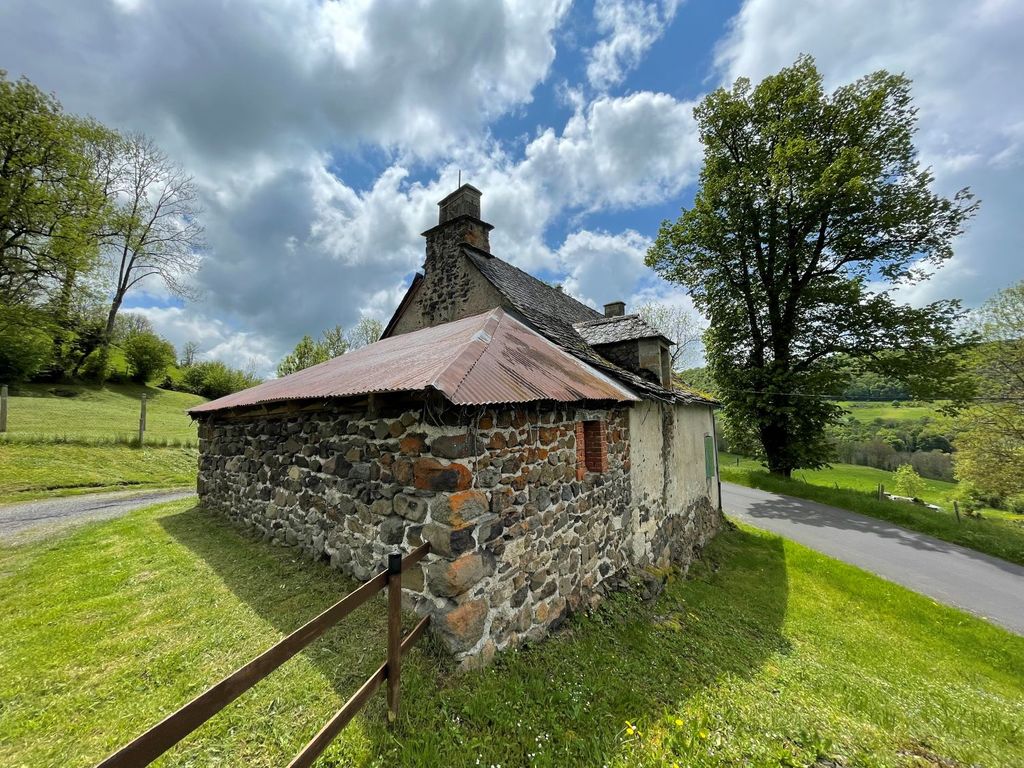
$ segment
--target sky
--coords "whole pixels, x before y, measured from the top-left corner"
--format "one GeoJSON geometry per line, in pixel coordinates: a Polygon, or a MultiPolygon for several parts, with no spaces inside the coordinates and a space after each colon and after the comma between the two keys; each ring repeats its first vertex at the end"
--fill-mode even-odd
{"type": "Polygon", "coordinates": [[[944,195],[968,185],[982,201],[980,213],[956,244],[956,255],[930,281],[900,291],[910,304],[959,297],[970,307],[1024,276],[1024,236],[1017,211],[1024,196],[1024,45],[1024,4],[1016,0],[608,0],[574,3],[564,0],[5,0],[0,6],[0,68],[56,93],[69,113],[88,114],[117,129],[145,132],[194,177],[201,194],[206,250],[194,283],[200,297],[185,303],[151,281],[125,303],[126,308],[144,314],[177,346],[196,340],[201,355],[268,373],[302,335],[371,316],[387,321],[424,258],[423,231],[437,222],[437,201],[456,188],[458,176],[482,190],[482,217],[494,226],[492,252],[597,307],[620,298],[632,307],[651,300],[692,307],[684,290],[659,279],[642,262],[660,223],[691,203],[703,156],[691,110],[705,94],[744,75],[755,82],[807,53],[814,56],[830,89],[881,68],[909,75],[919,113],[918,149],[944,195]]]}

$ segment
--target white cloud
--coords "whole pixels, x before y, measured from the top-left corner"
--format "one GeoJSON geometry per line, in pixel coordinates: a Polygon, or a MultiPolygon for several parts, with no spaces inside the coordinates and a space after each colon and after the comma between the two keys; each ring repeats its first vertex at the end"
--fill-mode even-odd
{"type": "Polygon", "coordinates": [[[13,0],[0,10],[3,28],[20,30],[4,42],[4,66],[15,75],[25,73],[45,89],[56,89],[70,110],[89,113],[116,126],[145,131],[203,176],[228,170],[244,173],[253,163],[305,155],[310,148],[382,146],[424,157],[436,157],[471,136],[489,120],[531,99],[534,86],[545,78],[555,55],[553,35],[569,7],[565,0],[513,0],[483,4],[469,0],[320,2],[316,0],[256,0],[246,3],[187,0],[130,4],[131,12],[112,4],[61,2],[57,0],[13,0]]]}
{"type": "Polygon", "coordinates": [[[756,80],[791,63],[802,52],[814,55],[830,89],[880,68],[907,74],[913,81],[913,96],[920,110],[917,142],[923,161],[935,170],[938,189],[946,195],[969,185],[982,201],[981,212],[957,247],[957,256],[928,283],[905,295],[922,303],[943,296],[960,296],[975,304],[1004,284],[1024,278],[1024,235],[1016,224],[1016,203],[1024,194],[1024,181],[1018,171],[1024,152],[1021,127],[1024,123],[1024,100],[1012,93],[1024,67],[1024,50],[1019,39],[1024,23],[1024,4],[1012,0],[891,2],[852,0],[814,1],[747,0],[717,50],[717,63],[726,82],[742,75],[756,80]]]}
{"type": "Polygon", "coordinates": [[[605,90],[620,83],[632,69],[636,68],[648,50],[663,34],[674,18],[680,0],[666,0],[646,2],[642,0],[596,0],[594,7],[594,17],[598,31],[604,36],[588,53],[587,76],[591,86],[599,90],[605,90]]]}
{"type": "Polygon", "coordinates": [[[664,200],[695,180],[703,156],[692,114],[693,104],[662,93],[638,92],[625,97],[600,97],[570,119],[559,137],[550,127],[526,147],[522,173],[556,200],[562,201],[569,206],[592,210],[607,208],[630,208],[664,200]]]}
{"type": "Polygon", "coordinates": [[[584,230],[569,235],[555,254],[557,264],[566,277],[563,284],[565,290],[585,303],[599,309],[606,303],[618,300],[625,300],[651,272],[644,264],[644,256],[651,243],[650,239],[632,230],[617,234],[584,230]]]}
{"type": "MultiPolygon", "coordinates": [[[[234,366],[256,359],[264,373],[302,336],[336,324],[351,326],[363,313],[387,320],[424,255],[421,231],[436,222],[436,202],[454,187],[457,171],[484,191],[484,217],[497,226],[491,239],[495,253],[529,270],[566,270],[565,276],[597,304],[642,288],[644,239],[635,233],[577,233],[553,253],[544,235],[563,217],[663,202],[695,179],[701,156],[689,103],[651,91],[587,101],[581,88],[562,87],[574,113],[561,128],[544,128],[516,152],[487,135],[486,124],[529,101],[555,59],[554,36],[568,3],[533,0],[481,4],[470,0],[319,2],[312,0],[266,0],[242,5],[204,0],[156,3],[139,0],[112,5],[17,0],[0,8],[0,25],[22,31],[5,44],[5,67],[59,93],[69,111],[90,114],[117,128],[145,131],[195,174],[202,196],[209,255],[196,278],[203,297],[186,309],[168,308],[161,287],[153,285],[134,302],[158,304],[140,310],[177,345],[197,339],[206,355],[221,354],[234,366]],[[357,157],[363,149],[384,160],[384,170],[356,185],[334,161],[357,157]],[[430,180],[422,180],[422,168],[434,166],[430,180]],[[39,56],[41,50],[63,51],[60,56],[39,56]]],[[[608,20],[609,60],[624,73],[647,48],[628,35],[630,14],[603,2],[597,12],[608,20]]],[[[667,21],[675,12],[676,2],[665,2],[654,13],[667,21]]]]}

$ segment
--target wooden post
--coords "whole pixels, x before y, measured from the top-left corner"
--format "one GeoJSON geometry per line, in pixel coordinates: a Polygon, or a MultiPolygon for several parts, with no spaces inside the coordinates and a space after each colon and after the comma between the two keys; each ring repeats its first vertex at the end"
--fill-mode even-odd
{"type": "Polygon", "coordinates": [[[138,441],[141,448],[144,440],[144,435],[146,428],[146,394],[142,394],[141,398],[140,407],[139,432],[138,441]]]}
{"type": "Polygon", "coordinates": [[[393,723],[397,720],[400,701],[401,629],[401,598],[402,556],[400,552],[389,554],[388,561],[388,623],[387,688],[388,722],[393,723]]]}
{"type": "Polygon", "coordinates": [[[0,433],[5,433],[7,429],[8,399],[8,386],[3,384],[0,388],[0,433]]]}
{"type": "Polygon", "coordinates": [[[958,501],[954,499],[953,503],[954,513],[959,524],[961,520],[959,509],[958,501]]]}

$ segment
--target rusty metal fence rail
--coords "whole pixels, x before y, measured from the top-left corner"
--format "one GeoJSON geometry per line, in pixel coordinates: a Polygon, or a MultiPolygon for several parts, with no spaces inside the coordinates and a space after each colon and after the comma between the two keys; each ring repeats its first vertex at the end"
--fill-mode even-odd
{"type": "Polygon", "coordinates": [[[429,617],[422,618],[406,637],[401,636],[401,575],[429,553],[430,543],[425,543],[403,558],[399,552],[389,556],[387,570],[379,573],[316,617],[158,723],[99,763],[96,768],[133,768],[150,764],[233,701],[322,635],[342,619],[386,588],[388,593],[387,659],[333,716],[289,764],[289,768],[310,766],[381,685],[387,682],[388,721],[394,721],[399,710],[401,657],[418,641],[429,623],[429,617]]]}

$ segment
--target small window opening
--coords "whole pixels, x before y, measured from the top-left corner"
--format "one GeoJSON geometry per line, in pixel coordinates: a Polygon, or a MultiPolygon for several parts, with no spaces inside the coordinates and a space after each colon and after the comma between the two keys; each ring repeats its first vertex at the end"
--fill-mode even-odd
{"type": "Polygon", "coordinates": [[[606,426],[603,421],[593,420],[577,422],[576,429],[577,459],[577,479],[582,479],[586,472],[608,472],[608,448],[606,436],[606,426]]]}

